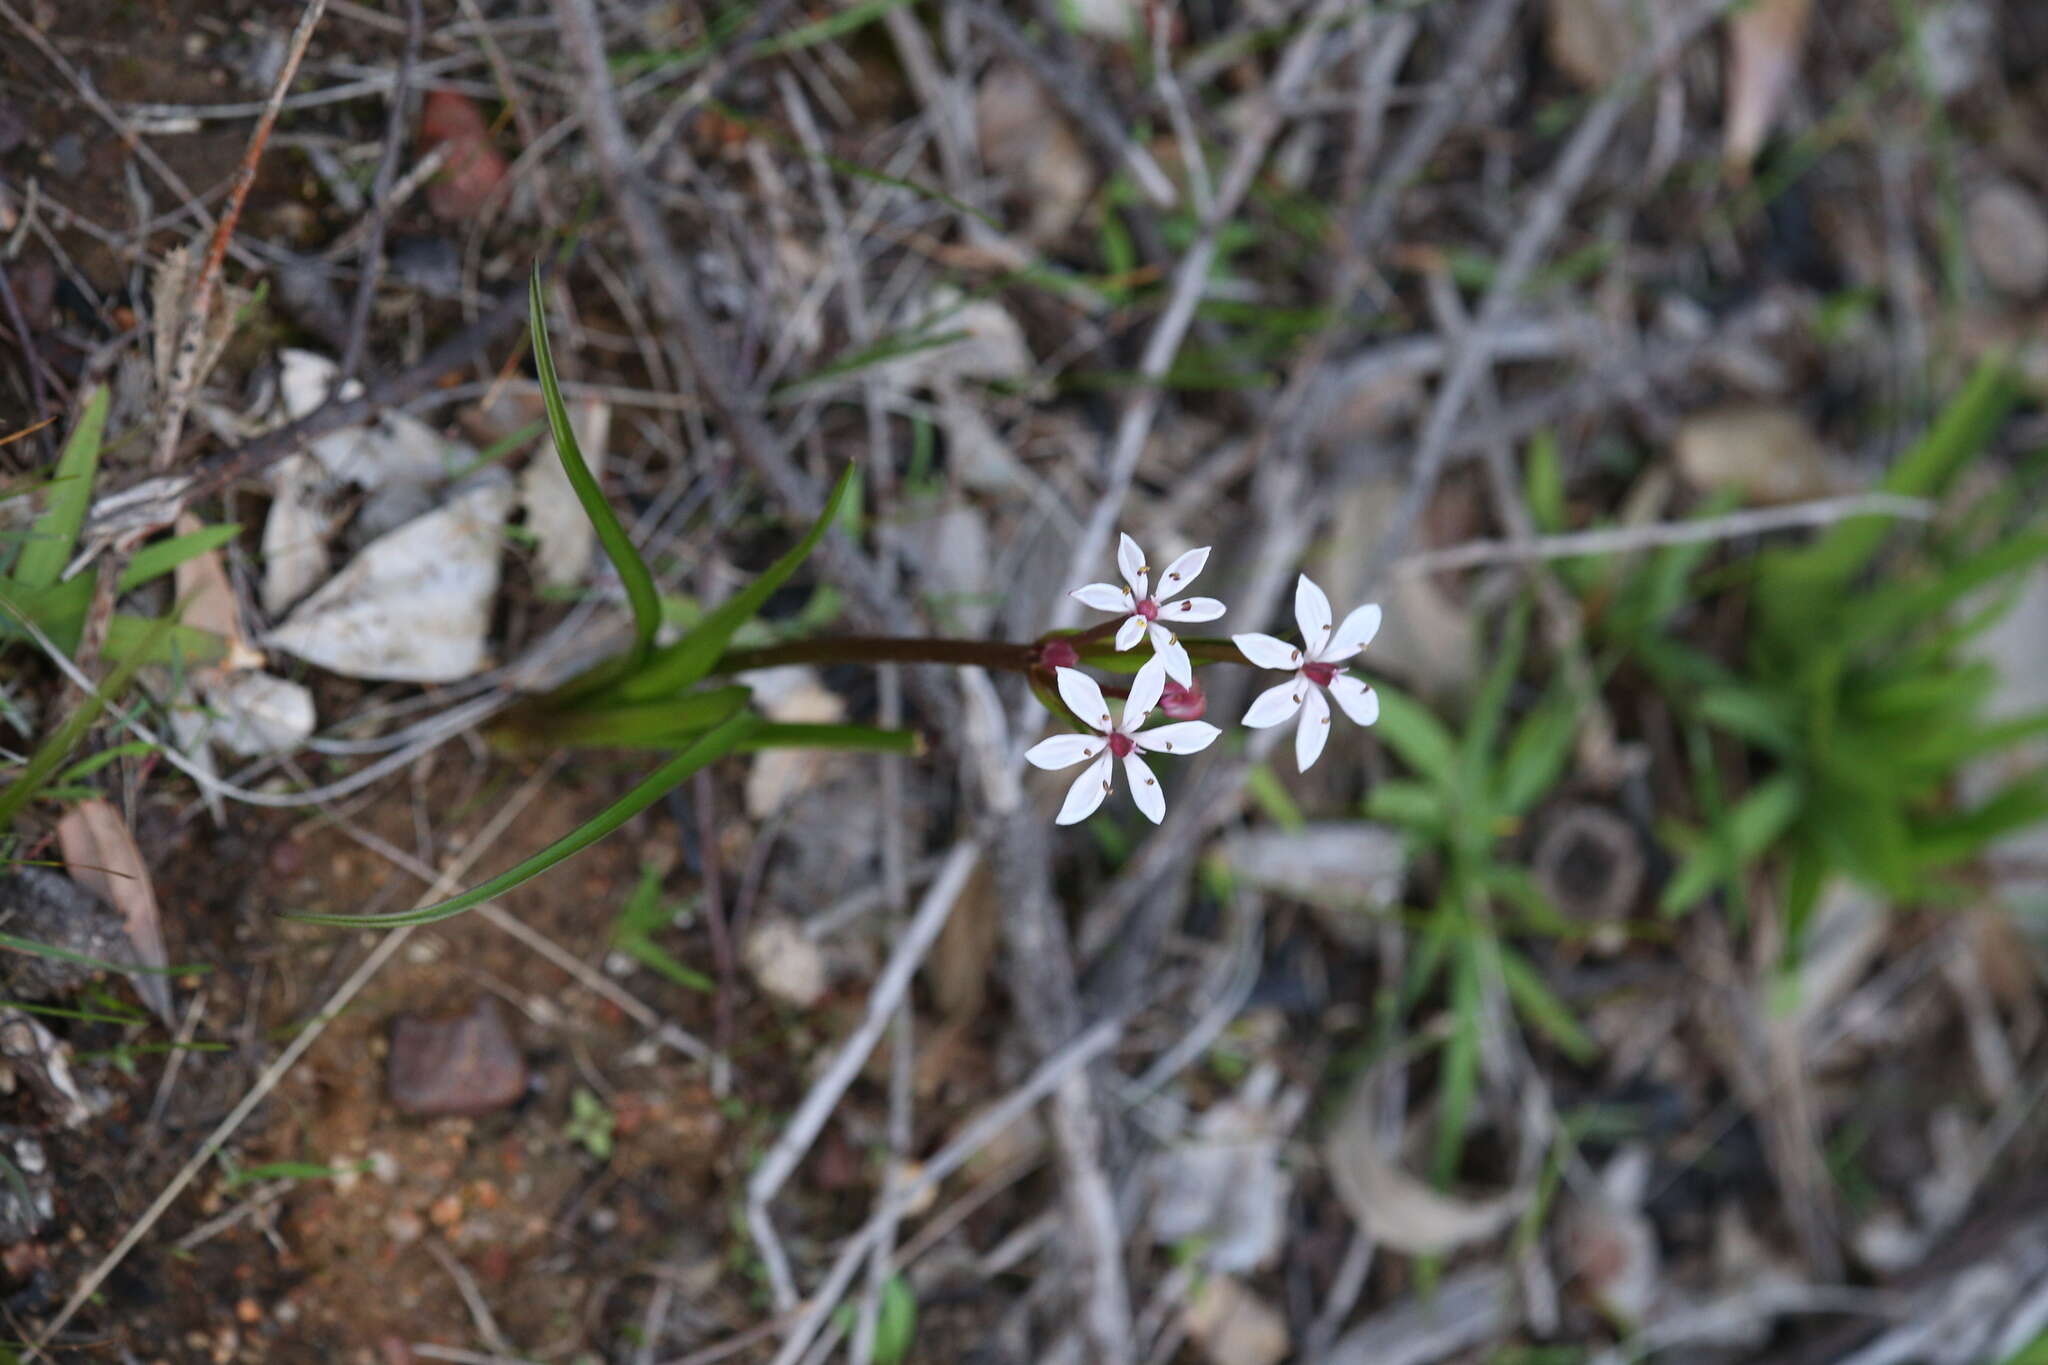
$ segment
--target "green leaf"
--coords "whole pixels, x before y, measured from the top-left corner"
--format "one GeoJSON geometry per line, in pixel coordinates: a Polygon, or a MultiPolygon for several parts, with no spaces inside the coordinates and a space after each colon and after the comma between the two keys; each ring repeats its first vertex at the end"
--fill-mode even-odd
{"type": "MultiPolygon", "coordinates": [[[[149,649],[173,623],[160,619],[133,655],[117,664],[108,675],[35,750],[12,784],[0,792],[0,836],[8,832],[24,807],[63,764],[84,739],[106,705],[126,691],[149,649]]],[[[14,614],[17,610],[5,592],[0,590],[0,612],[14,614]]]]}
{"type": "Polygon", "coordinates": [[[923,737],[917,731],[852,724],[785,722],[765,722],[734,747],[736,752],[755,752],[778,748],[798,748],[918,756],[925,752],[923,737]]]}
{"type": "Polygon", "coordinates": [[[594,703],[560,708],[522,708],[493,731],[493,740],[513,751],[545,751],[566,747],[639,747],[678,748],[690,738],[727,718],[751,696],[748,688],[736,685],[659,701],[605,706],[594,703]]]}
{"type": "Polygon", "coordinates": [[[6,595],[7,608],[4,618],[0,618],[0,639],[33,639],[24,623],[32,623],[66,657],[76,654],[97,583],[92,573],[80,573],[69,580],[32,588],[16,580],[0,580],[0,591],[6,595]]]}
{"type": "Polygon", "coordinates": [[[1452,1022],[1439,1077],[1439,1117],[1431,1171],[1433,1183],[1440,1188],[1448,1186],[1457,1171],[1463,1151],[1466,1121],[1476,1095],[1483,1006],[1483,994],[1476,947],[1468,941],[1450,960],[1450,1004],[1452,1022]]]}
{"type": "Polygon", "coordinates": [[[1796,705],[1791,699],[1762,686],[1731,683],[1708,688],[1698,698],[1698,712],[1709,723],[1771,752],[1785,754],[1797,752],[1800,746],[1796,705]]]}
{"type": "Polygon", "coordinates": [[[1460,795],[1468,802],[1483,798],[1485,776],[1493,758],[1494,745],[1506,718],[1510,690],[1521,665],[1529,618],[1526,603],[1519,601],[1510,609],[1504,635],[1497,647],[1495,664],[1482,681],[1471,706],[1460,751],[1460,795]]]}
{"type": "Polygon", "coordinates": [[[1667,917],[1690,909],[1717,884],[1733,876],[1741,867],[1758,857],[1788,829],[1801,810],[1805,797],[1803,785],[1790,774],[1781,774],[1763,782],[1732,807],[1710,837],[1693,850],[1666,884],[1659,907],[1667,917]]]}
{"type": "MultiPolygon", "coordinates": [[[[1796,551],[1779,551],[1761,561],[1759,604],[1770,624],[1781,633],[1796,633],[1796,623],[1828,610],[1831,602],[1868,565],[1894,524],[1888,517],[1854,517],[1837,524],[1810,546],[1796,551]]],[[[1960,394],[1948,404],[1933,428],[1897,460],[1881,485],[1884,492],[1929,498],[1941,494],[1963,463],[1986,447],[2019,396],[2015,378],[2001,356],[1982,361],[1960,394]]]]}
{"type": "Polygon", "coordinates": [[[1569,694],[1560,685],[1520,723],[1508,747],[1497,775],[1496,806],[1503,814],[1518,815],[1527,811],[1559,781],[1569,757],[1577,728],[1576,709],[1569,694]]]}
{"type": "Polygon", "coordinates": [[[652,655],[643,667],[622,679],[614,689],[621,700],[640,701],[671,695],[695,684],[710,673],[738,628],[756,616],[771,594],[789,579],[813,552],[837,517],[852,482],[855,466],[849,463],[838,479],[818,517],[800,542],[746,587],[711,612],[682,638],[652,655]]]}
{"type": "Polygon", "coordinates": [[[1988,845],[2006,836],[2048,819],[2048,779],[2039,774],[2031,774],[2010,783],[1965,812],[1917,823],[1909,856],[1920,869],[1931,870],[1960,862],[1980,854],[1988,845]]]}
{"type": "Polygon", "coordinates": [[[231,542],[241,531],[239,524],[206,525],[196,531],[151,543],[136,551],[116,584],[116,592],[125,593],[175,570],[181,564],[231,542]]]}
{"type": "Polygon", "coordinates": [[[906,1358],[914,1341],[917,1313],[916,1299],[904,1277],[898,1273],[884,1283],[874,1335],[872,1357],[876,1365],[900,1365],[906,1358]]]}
{"type": "Polygon", "coordinates": [[[700,736],[684,751],[659,767],[609,808],[568,835],[504,873],[447,901],[401,915],[365,916],[303,914],[288,916],[305,922],[352,928],[393,928],[445,920],[495,898],[546,871],[612,833],[694,773],[733,750],[760,722],[752,713],[737,708],[731,718],[700,736]]]}
{"type": "Polygon", "coordinates": [[[225,640],[211,632],[164,618],[147,618],[118,612],[110,618],[102,655],[109,661],[201,667],[219,661],[225,654],[225,640]]]}
{"type": "Polygon", "coordinates": [[[1387,686],[1375,687],[1380,702],[1380,713],[1374,731],[1408,766],[1447,792],[1455,788],[1457,780],[1457,754],[1455,742],[1447,729],[1424,707],[1406,694],[1387,686]]]}
{"type": "Polygon", "coordinates": [[[712,993],[717,987],[710,977],[686,966],[655,941],[653,935],[671,927],[671,911],[661,894],[662,872],[656,865],[649,863],[642,866],[641,879],[622,907],[613,927],[611,945],[679,986],[702,993],[712,993]]]}
{"type": "Polygon", "coordinates": [[[1498,948],[1499,966],[1506,989],[1520,1014],[1573,1061],[1582,1065],[1597,1054],[1597,1046],[1528,960],[1509,947],[1502,945],[1498,948]]]}
{"type": "Polygon", "coordinates": [[[633,615],[636,639],[628,656],[630,669],[646,659],[653,647],[660,620],[659,596],[649,569],[604,496],[581,451],[560,388],[547,331],[541,271],[537,264],[530,278],[529,315],[532,344],[550,430],[566,474],[605,551],[618,572],[633,615]]]}
{"type": "Polygon", "coordinates": [[[62,451],[47,506],[35,523],[12,576],[21,586],[30,590],[55,586],[72,555],[91,503],[94,480],[102,447],[109,402],[108,388],[97,384],[86,396],[81,417],[62,451]]]}
{"type": "Polygon", "coordinates": [[[1437,788],[1419,782],[1398,780],[1386,780],[1375,784],[1367,796],[1365,810],[1369,818],[1403,826],[1425,835],[1438,835],[1446,825],[1447,813],[1443,796],[1437,788]]]}
{"type": "Polygon", "coordinates": [[[1525,497],[1536,529],[1543,534],[1555,534],[1564,530],[1567,522],[1565,483],[1558,441],[1554,432],[1544,431],[1531,438],[1524,467],[1525,497]]]}

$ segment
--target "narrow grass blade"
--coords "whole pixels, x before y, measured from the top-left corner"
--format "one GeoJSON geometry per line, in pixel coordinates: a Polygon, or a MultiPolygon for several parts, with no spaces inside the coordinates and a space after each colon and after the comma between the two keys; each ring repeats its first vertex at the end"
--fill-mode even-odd
{"type": "Polygon", "coordinates": [[[711,612],[681,639],[654,653],[640,670],[627,676],[615,689],[620,700],[643,701],[668,696],[694,685],[708,675],[740,626],[756,616],[771,594],[792,576],[815,549],[838,516],[853,479],[855,466],[848,462],[819,515],[802,540],[750,584],[711,612]]]}
{"type": "Polygon", "coordinates": [[[116,592],[128,592],[170,572],[186,561],[231,542],[242,530],[238,524],[203,526],[196,531],[152,543],[141,548],[132,557],[116,584],[116,592]]]}
{"type": "Polygon", "coordinates": [[[530,281],[529,315],[532,344],[550,429],[565,472],[606,553],[620,575],[634,619],[635,641],[629,657],[636,665],[651,652],[661,618],[659,597],[651,572],[607,502],[579,447],[560,387],[548,337],[540,268],[536,266],[530,281]]]}
{"type": "Polygon", "coordinates": [[[89,393],[79,420],[61,454],[48,505],[37,521],[16,565],[13,579],[29,589],[54,587],[71,556],[91,502],[93,484],[102,447],[109,402],[109,389],[100,384],[89,393]]]}
{"type": "MultiPolygon", "coordinates": [[[[124,693],[151,648],[156,647],[173,624],[169,619],[156,620],[135,653],[117,665],[102,683],[78,704],[64,722],[39,745],[15,782],[0,792],[0,833],[8,832],[24,807],[65,762],[68,756],[83,740],[110,699],[124,693]]],[[[19,615],[17,610],[4,593],[0,593],[0,612],[19,615]]]]}
{"type": "Polygon", "coordinates": [[[690,747],[656,769],[607,810],[552,845],[500,875],[449,900],[407,914],[380,916],[320,915],[306,914],[287,916],[305,922],[347,928],[393,928],[431,923],[448,919],[504,894],[611,834],[694,773],[728,753],[761,722],[750,712],[742,710],[698,738],[690,747]]]}

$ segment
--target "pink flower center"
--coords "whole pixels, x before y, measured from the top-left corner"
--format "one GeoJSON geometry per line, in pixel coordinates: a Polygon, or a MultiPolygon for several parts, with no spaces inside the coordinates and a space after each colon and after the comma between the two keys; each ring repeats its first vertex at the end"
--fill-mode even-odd
{"type": "Polygon", "coordinates": [[[1316,684],[1327,689],[1340,670],[1336,665],[1328,663],[1310,662],[1302,666],[1302,674],[1316,684]]]}
{"type": "Polygon", "coordinates": [[[1160,609],[1156,601],[1149,597],[1138,602],[1134,609],[1136,614],[1149,622],[1157,619],[1160,609]]]}
{"type": "Polygon", "coordinates": [[[1120,732],[1112,732],[1108,737],[1108,746],[1112,755],[1119,758],[1126,757],[1136,748],[1134,740],[1129,736],[1120,732]]]}

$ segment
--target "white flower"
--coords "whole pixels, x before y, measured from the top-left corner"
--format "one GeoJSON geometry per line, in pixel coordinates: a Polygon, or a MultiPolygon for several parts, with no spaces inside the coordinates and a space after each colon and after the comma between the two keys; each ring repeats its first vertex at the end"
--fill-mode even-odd
{"type": "Polygon", "coordinates": [[[1294,670],[1294,678],[1257,696],[1241,722],[1251,728],[1268,728],[1302,712],[1295,745],[1298,767],[1304,772],[1318,758],[1327,740],[1331,712],[1322,692],[1326,688],[1352,720],[1362,726],[1373,724],[1379,713],[1378,697],[1368,685],[1340,667],[1369,644],[1381,624],[1381,607],[1370,604],[1355,609],[1333,631],[1331,606],[1322,590],[1303,574],[1298,581],[1294,607],[1304,646],[1301,650],[1268,634],[1233,635],[1233,641],[1248,660],[1261,668],[1294,670]]]}
{"type": "Polygon", "coordinates": [[[1198,720],[1167,724],[1141,733],[1139,729],[1159,700],[1164,683],[1161,672],[1147,666],[1135,678],[1120,721],[1113,724],[1108,705],[1098,685],[1084,673],[1069,668],[1056,669],[1056,680],[1062,699],[1095,734],[1057,734],[1038,743],[1024,757],[1039,769],[1060,770],[1089,759],[1094,760],[1073,784],[1055,822],[1062,825],[1076,823],[1096,811],[1112,786],[1113,760],[1121,757],[1138,809],[1156,825],[1163,819],[1165,806],[1162,792],[1140,753],[1192,754],[1208,747],[1222,732],[1215,726],[1198,720]]]}
{"type": "Polygon", "coordinates": [[[1149,634],[1156,658],[1169,676],[1186,687],[1193,682],[1191,659],[1166,624],[1191,624],[1215,620],[1226,612],[1225,604],[1215,598],[1197,597],[1171,602],[1200,573],[1211,551],[1206,547],[1188,551],[1166,567],[1156,596],[1148,593],[1150,568],[1140,547],[1128,534],[1122,534],[1119,541],[1118,564],[1127,586],[1122,588],[1106,583],[1090,584],[1072,592],[1071,596],[1093,609],[1128,616],[1114,637],[1117,651],[1128,650],[1149,634]]]}

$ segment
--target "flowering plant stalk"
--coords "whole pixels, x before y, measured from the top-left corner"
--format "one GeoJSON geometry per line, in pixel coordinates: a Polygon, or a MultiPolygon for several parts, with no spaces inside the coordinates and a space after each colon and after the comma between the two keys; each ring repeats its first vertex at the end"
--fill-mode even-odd
{"type": "Polygon", "coordinates": [[[614,831],[688,777],[726,755],[785,746],[915,754],[923,749],[916,732],[858,724],[813,725],[773,723],[753,709],[745,674],[778,665],[917,664],[979,668],[1022,675],[1047,710],[1067,728],[1034,744],[1024,758],[1046,770],[1088,765],[1070,787],[1055,821],[1075,824],[1100,808],[1120,767],[1139,811],[1156,824],[1165,816],[1164,790],[1146,759],[1195,753],[1216,742],[1223,730],[1201,719],[1208,705],[1196,666],[1227,663],[1290,671],[1295,677],[1262,695],[1242,720],[1249,728],[1276,724],[1301,711],[1295,754],[1303,771],[1319,757],[1329,734],[1326,689],[1353,721],[1370,725],[1379,710],[1374,693],[1347,668],[1379,627],[1379,607],[1365,605],[1334,626],[1327,598],[1305,575],[1296,586],[1300,646],[1262,633],[1223,639],[1181,635],[1179,628],[1221,619],[1228,609],[1218,598],[1184,595],[1209,561],[1209,547],[1191,548],[1157,574],[1134,539],[1121,535],[1116,558],[1123,585],[1096,583],[1074,589],[1072,597],[1112,619],[1091,629],[1052,631],[1031,642],[877,636],[805,639],[757,647],[733,647],[734,637],[811,555],[843,511],[853,486],[851,465],[836,481],[819,516],[797,543],[752,582],[673,641],[661,641],[659,596],[651,571],[607,502],[577,443],[554,367],[537,273],[530,288],[532,344],[550,430],[570,483],[620,578],[635,628],[630,646],[549,692],[524,699],[495,720],[487,734],[509,751],[557,751],[566,746],[655,750],[670,757],[598,817],[505,873],[440,904],[398,916],[304,915],[312,923],[391,927],[446,919],[504,893],[614,831]],[[1090,668],[1130,682],[1097,682],[1090,668]]]}

